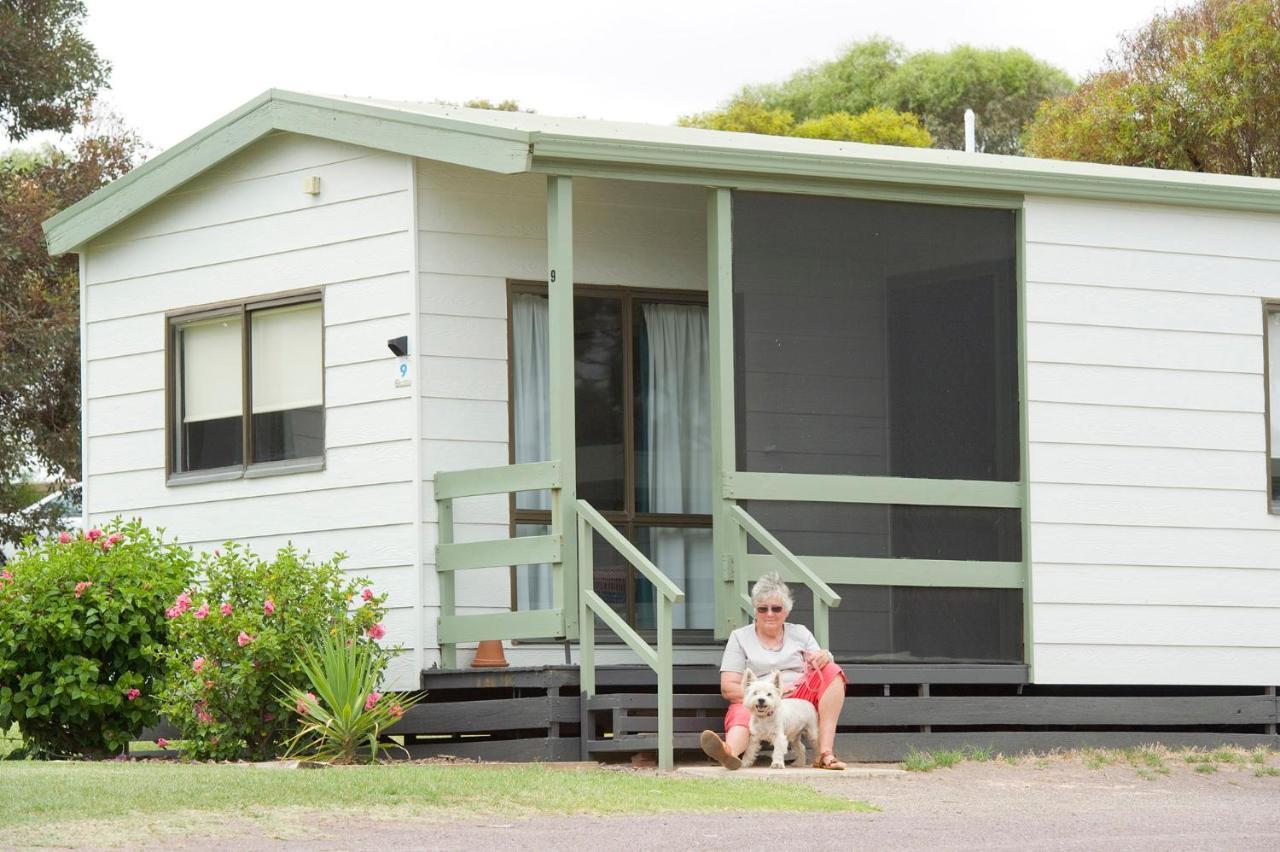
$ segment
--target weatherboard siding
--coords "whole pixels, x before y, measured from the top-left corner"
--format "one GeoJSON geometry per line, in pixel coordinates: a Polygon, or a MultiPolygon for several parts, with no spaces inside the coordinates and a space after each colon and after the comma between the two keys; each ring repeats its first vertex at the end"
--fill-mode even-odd
{"type": "MultiPolygon", "coordinates": [[[[538,175],[505,176],[419,159],[416,172],[421,351],[418,386],[422,408],[423,560],[433,563],[438,533],[432,480],[438,471],[502,465],[509,463],[507,280],[545,281],[547,261],[546,228],[546,177],[538,175]]],[[[706,290],[705,191],[697,187],[577,178],[574,182],[574,270],[577,283],[691,290],[706,290]]],[[[458,614],[505,611],[511,607],[510,570],[500,568],[460,572],[455,582],[458,614]]],[[[506,496],[466,498],[455,502],[455,540],[460,542],[504,538],[510,534],[506,496]]],[[[436,627],[439,600],[433,565],[426,565],[424,594],[427,667],[439,660],[436,627]]],[[[506,651],[513,665],[563,661],[563,648],[531,647],[527,642],[506,651]]],[[[471,651],[464,648],[460,661],[465,665],[471,651]]],[[[615,657],[635,662],[626,651],[615,657]]]]}
{"type": "Polygon", "coordinates": [[[223,162],[96,239],[86,250],[87,456],[89,517],[95,524],[116,516],[138,516],[199,550],[210,550],[233,538],[266,556],[289,542],[321,559],[346,552],[344,567],[389,593],[388,640],[405,648],[390,670],[388,686],[411,689],[417,685],[417,573],[415,569],[413,390],[395,388],[387,338],[412,333],[409,165],[404,157],[314,138],[276,133],[223,162]],[[324,289],[326,434],[324,471],[178,486],[165,485],[164,314],[200,305],[314,287],[324,289]],[[301,190],[304,176],[320,176],[321,194],[312,197],[301,190]]]}
{"type": "Polygon", "coordinates": [[[1280,298],[1280,215],[1031,198],[1026,201],[1027,374],[1035,680],[1041,683],[1268,684],[1280,683],[1280,517],[1268,513],[1262,298],[1280,298]]]}

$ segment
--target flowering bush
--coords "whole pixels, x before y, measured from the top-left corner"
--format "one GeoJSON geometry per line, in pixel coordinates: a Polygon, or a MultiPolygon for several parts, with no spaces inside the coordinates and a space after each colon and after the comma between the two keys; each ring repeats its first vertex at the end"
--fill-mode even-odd
{"type": "Polygon", "coordinates": [[[285,684],[283,699],[293,704],[303,726],[291,740],[289,753],[337,763],[351,763],[363,756],[376,761],[380,747],[379,735],[402,717],[405,711],[419,702],[422,697],[414,695],[386,696],[377,691],[379,680],[374,642],[360,641],[340,630],[336,635],[326,637],[316,649],[307,648],[300,654],[302,667],[314,692],[285,684]]]}
{"type": "Polygon", "coordinates": [[[333,635],[351,633],[361,645],[368,645],[375,674],[380,676],[393,649],[384,649],[371,640],[382,635],[385,595],[374,595],[364,579],[348,577],[340,568],[341,555],[321,564],[287,546],[266,562],[241,545],[227,544],[223,550],[203,555],[200,567],[204,579],[200,586],[177,593],[166,603],[171,642],[165,655],[169,674],[163,705],[170,722],[181,730],[183,756],[205,759],[273,758],[298,728],[294,701],[281,693],[280,685],[305,687],[308,682],[299,654],[333,635]]]}
{"type": "Polygon", "coordinates": [[[121,525],[118,520],[104,530],[90,529],[83,538],[67,533],[29,548],[0,572],[0,731],[16,722],[27,744],[37,752],[54,755],[90,755],[100,757],[122,752],[134,734],[155,721],[159,707],[158,690],[163,668],[157,660],[167,636],[164,608],[191,580],[194,563],[189,552],[136,522],[121,525]]]}

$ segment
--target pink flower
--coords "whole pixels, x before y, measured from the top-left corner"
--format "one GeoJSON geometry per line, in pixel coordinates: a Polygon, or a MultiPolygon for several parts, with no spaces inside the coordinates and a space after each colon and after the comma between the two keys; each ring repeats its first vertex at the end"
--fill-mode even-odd
{"type": "Polygon", "coordinates": [[[369,694],[366,699],[365,706],[366,711],[371,711],[382,696],[379,692],[375,691],[369,694]]]}
{"type": "Polygon", "coordinates": [[[385,628],[382,623],[374,623],[367,629],[367,633],[373,640],[378,640],[384,637],[386,633],[385,628]]]}
{"type": "Polygon", "coordinates": [[[86,534],[86,538],[90,541],[94,541],[103,536],[104,534],[102,530],[98,528],[91,528],[86,534]]]}
{"type": "Polygon", "coordinates": [[[184,592],[177,596],[174,607],[179,615],[184,613],[192,607],[192,601],[188,593],[184,592]]]}
{"type": "Polygon", "coordinates": [[[206,679],[204,682],[204,688],[209,689],[214,686],[214,681],[210,679],[206,679]]]}
{"type": "Polygon", "coordinates": [[[72,542],[73,538],[70,533],[64,531],[59,533],[58,539],[59,543],[63,544],[67,544],[72,542]]]}
{"type": "Polygon", "coordinates": [[[93,585],[91,581],[82,581],[77,583],[74,590],[74,596],[79,599],[82,596],[83,592],[93,585]]]}
{"type": "Polygon", "coordinates": [[[113,533],[108,536],[107,540],[109,544],[113,546],[119,542],[123,541],[124,537],[121,533],[113,533]]]}
{"type": "Polygon", "coordinates": [[[9,570],[5,569],[0,569],[0,580],[8,581],[13,579],[13,575],[9,570]]]}
{"type": "Polygon", "coordinates": [[[240,647],[244,647],[254,641],[255,639],[242,630],[239,634],[237,640],[240,647]]]}
{"type": "Polygon", "coordinates": [[[313,692],[307,692],[304,697],[298,699],[295,706],[296,712],[300,715],[308,715],[310,707],[316,703],[317,699],[313,692]]]}
{"type": "Polygon", "coordinates": [[[192,666],[193,671],[197,673],[201,672],[205,664],[205,657],[199,656],[193,661],[192,666]]]}
{"type": "Polygon", "coordinates": [[[270,722],[274,721],[276,717],[273,713],[264,711],[262,717],[264,722],[270,722]]]}
{"type": "Polygon", "coordinates": [[[166,618],[171,619],[178,617],[181,614],[178,608],[175,606],[165,610],[165,614],[166,618]]]}
{"type": "Polygon", "coordinates": [[[371,588],[365,588],[361,593],[361,597],[363,601],[367,602],[373,599],[374,594],[371,588]]]}
{"type": "Polygon", "coordinates": [[[163,749],[167,749],[168,743],[167,739],[163,737],[160,737],[155,740],[156,745],[163,749]]]}
{"type": "Polygon", "coordinates": [[[265,615],[269,616],[274,614],[276,610],[276,607],[272,599],[268,599],[264,602],[263,609],[265,615]]]}
{"type": "Polygon", "coordinates": [[[108,551],[111,547],[113,543],[108,538],[104,538],[99,542],[101,549],[104,553],[108,551]]]}
{"type": "Polygon", "coordinates": [[[221,614],[225,617],[231,615],[233,610],[231,604],[223,602],[220,608],[221,614]]]}
{"type": "Polygon", "coordinates": [[[389,714],[392,718],[397,719],[402,718],[404,711],[400,704],[393,704],[389,710],[389,714]]]}
{"type": "Polygon", "coordinates": [[[139,697],[141,693],[139,689],[133,688],[127,691],[126,696],[129,701],[133,701],[139,697]]]}
{"type": "Polygon", "coordinates": [[[204,602],[193,614],[197,620],[202,620],[207,617],[210,611],[207,602],[204,602]]]}

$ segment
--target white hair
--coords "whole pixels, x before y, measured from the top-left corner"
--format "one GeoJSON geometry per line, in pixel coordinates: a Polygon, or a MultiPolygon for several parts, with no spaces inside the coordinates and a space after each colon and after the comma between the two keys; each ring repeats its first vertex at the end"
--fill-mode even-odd
{"type": "Polygon", "coordinates": [[[792,610],[794,602],[788,587],[777,572],[772,572],[759,578],[751,588],[751,601],[754,606],[758,606],[764,600],[775,597],[781,600],[787,614],[792,610]]]}

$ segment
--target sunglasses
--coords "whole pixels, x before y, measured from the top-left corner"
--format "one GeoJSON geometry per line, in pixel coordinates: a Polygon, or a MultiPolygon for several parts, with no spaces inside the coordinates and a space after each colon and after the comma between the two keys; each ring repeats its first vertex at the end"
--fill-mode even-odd
{"type": "Polygon", "coordinates": [[[756,612],[760,614],[770,613],[771,612],[775,614],[782,613],[785,608],[781,605],[760,605],[756,607],[756,612]]]}

